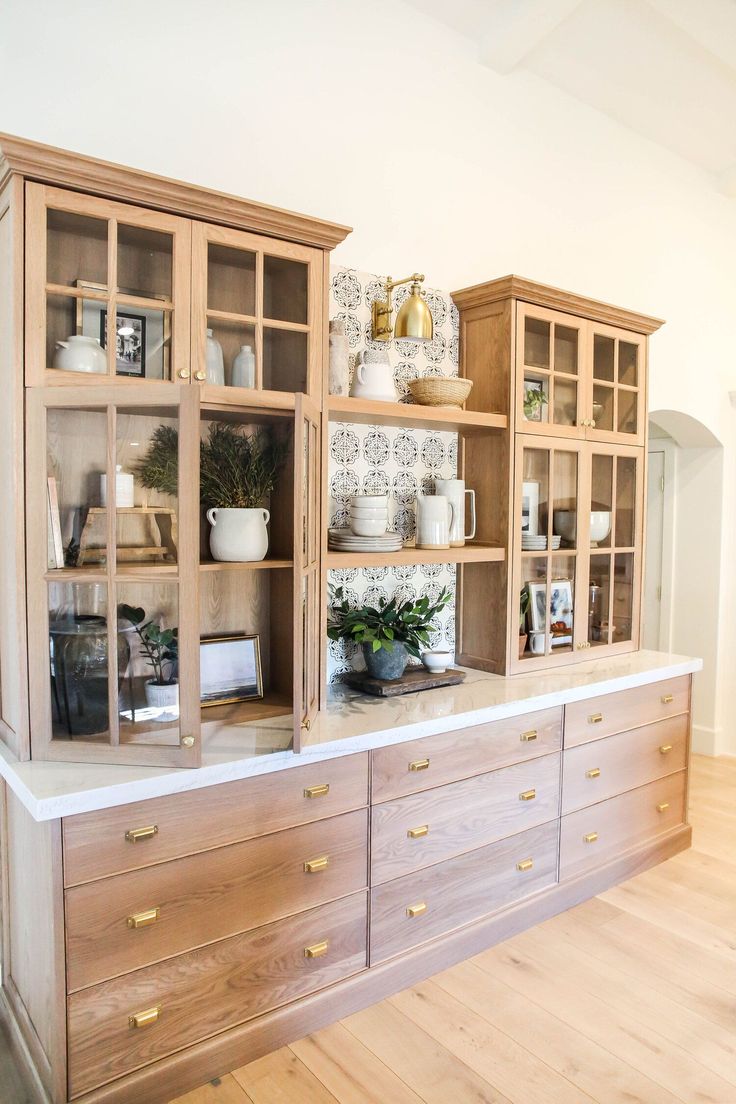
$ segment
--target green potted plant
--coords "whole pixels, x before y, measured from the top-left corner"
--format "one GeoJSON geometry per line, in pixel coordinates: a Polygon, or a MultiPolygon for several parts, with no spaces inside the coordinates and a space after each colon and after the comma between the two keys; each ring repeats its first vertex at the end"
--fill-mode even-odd
{"type": "Polygon", "coordinates": [[[401,678],[410,656],[420,659],[422,648],[428,645],[430,632],[435,618],[452,598],[446,587],[433,605],[427,596],[399,603],[395,597],[388,601],[382,598],[377,608],[365,605],[354,610],[345,598],[343,588],[339,587],[331,591],[331,604],[328,621],[328,637],[333,640],[345,639],[361,645],[368,672],[372,677],[385,680],[401,678]]]}
{"type": "Polygon", "coordinates": [[[528,638],[526,626],[526,619],[530,604],[530,596],[528,587],[524,586],[520,592],[520,611],[519,634],[519,658],[522,658],[525,651],[528,638]]]}
{"type": "MultiPolygon", "coordinates": [[[[229,562],[250,562],[264,559],[268,550],[268,533],[266,527],[271,515],[263,503],[276,486],[288,449],[288,445],[264,429],[248,434],[230,423],[211,422],[206,438],[200,442],[200,500],[211,526],[210,549],[214,560],[229,562]]],[[[154,431],[146,454],[135,469],[142,486],[173,495],[177,493],[178,465],[178,431],[172,427],[160,426],[154,431]]]]}
{"type": "Polygon", "coordinates": [[[524,393],[523,408],[524,415],[527,420],[542,421],[542,409],[548,402],[547,396],[544,390],[540,387],[525,387],[524,393]]]}
{"type": "Polygon", "coordinates": [[[118,615],[131,624],[138,639],[141,652],[145,662],[150,669],[151,677],[146,680],[145,685],[146,702],[149,707],[164,711],[155,719],[168,721],[171,717],[165,711],[178,707],[179,696],[178,679],[178,631],[176,627],[167,629],[163,628],[152,619],[148,619],[144,609],[123,603],[118,606],[118,615]]]}

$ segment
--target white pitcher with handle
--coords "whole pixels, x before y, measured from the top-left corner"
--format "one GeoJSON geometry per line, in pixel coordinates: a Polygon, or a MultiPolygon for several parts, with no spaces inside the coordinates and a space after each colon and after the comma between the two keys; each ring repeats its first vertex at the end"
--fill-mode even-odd
{"type": "Polygon", "coordinates": [[[450,547],[463,547],[466,540],[472,540],[476,534],[476,514],[475,491],[470,489],[466,489],[464,480],[458,479],[436,479],[435,486],[437,494],[446,497],[453,507],[454,515],[450,530],[450,547]],[[470,496],[471,532],[465,533],[465,496],[470,496]]]}
{"type": "Polygon", "coordinates": [[[444,495],[418,495],[416,499],[416,544],[417,548],[438,549],[448,549],[450,545],[450,533],[454,520],[454,510],[452,505],[444,495]]]}
{"type": "Polygon", "coordinates": [[[268,550],[268,534],[266,526],[270,519],[270,513],[266,508],[212,508],[207,511],[207,518],[212,527],[210,533],[210,550],[214,560],[228,562],[247,562],[264,560],[268,550]]]}

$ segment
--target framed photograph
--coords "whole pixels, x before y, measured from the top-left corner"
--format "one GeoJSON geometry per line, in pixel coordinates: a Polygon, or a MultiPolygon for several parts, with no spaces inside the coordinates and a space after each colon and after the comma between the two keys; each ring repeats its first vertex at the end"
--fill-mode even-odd
{"type": "Polygon", "coordinates": [[[521,529],[523,533],[535,536],[539,534],[539,481],[530,481],[522,483],[522,512],[521,529]]]}
{"type": "Polygon", "coordinates": [[[572,644],[573,624],[573,585],[571,579],[553,579],[550,584],[550,622],[552,633],[552,647],[572,644]]]}
{"type": "Polygon", "coordinates": [[[47,527],[48,539],[48,569],[62,569],[65,565],[64,552],[61,529],[57,484],[56,477],[50,476],[47,481],[48,493],[48,523],[47,527]]]}
{"type": "Polygon", "coordinates": [[[526,584],[530,599],[528,614],[528,621],[532,632],[545,631],[547,622],[547,588],[545,582],[530,582],[526,584]]]}
{"type": "Polygon", "coordinates": [[[544,422],[548,421],[546,412],[547,396],[543,380],[524,378],[524,393],[523,400],[524,416],[527,421],[544,422]]]}
{"type": "Polygon", "coordinates": [[[200,640],[200,690],[202,707],[259,699],[263,698],[263,686],[259,635],[232,634],[227,636],[205,637],[200,640]]]}
{"type": "MultiPolygon", "coordinates": [[[[121,304],[117,312],[118,330],[127,331],[117,335],[116,348],[116,364],[117,374],[154,380],[168,379],[170,374],[171,324],[171,311],[138,306],[128,308],[121,304]],[[140,356],[136,358],[135,351],[131,348],[137,341],[141,342],[140,356]],[[133,333],[127,333],[132,327],[133,333]]],[[[74,328],[71,332],[97,338],[104,349],[106,342],[107,305],[103,298],[81,298],[76,300],[76,314],[72,321],[74,328]]],[[[77,279],[76,286],[81,289],[99,294],[108,294],[106,285],[77,279]]],[[[119,293],[140,298],[154,299],[159,297],[122,287],[119,293]]]]}
{"type": "MultiPolygon", "coordinates": [[[[119,308],[116,317],[116,374],[142,378],[146,375],[146,319],[144,315],[127,312],[121,313],[125,308],[119,308]]],[[[100,313],[100,331],[99,338],[102,348],[106,347],[107,321],[108,310],[102,309],[100,313]]]]}

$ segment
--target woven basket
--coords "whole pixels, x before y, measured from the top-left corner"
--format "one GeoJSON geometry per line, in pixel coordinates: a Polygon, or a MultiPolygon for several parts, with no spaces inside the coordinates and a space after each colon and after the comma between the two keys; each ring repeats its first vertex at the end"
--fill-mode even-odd
{"type": "Polygon", "coordinates": [[[428,377],[407,381],[412,397],[416,404],[439,407],[462,407],[469,395],[473,385],[471,380],[455,377],[428,377]]]}

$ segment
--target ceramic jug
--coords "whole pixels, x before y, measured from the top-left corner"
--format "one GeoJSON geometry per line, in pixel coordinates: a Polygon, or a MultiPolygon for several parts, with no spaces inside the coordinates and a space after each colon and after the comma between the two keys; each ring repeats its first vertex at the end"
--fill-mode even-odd
{"type": "Polygon", "coordinates": [[[71,335],[64,341],[56,341],[56,351],[53,361],[53,368],[62,370],[96,374],[105,374],[107,370],[107,357],[97,338],[81,335],[71,335]]]}
{"type": "Polygon", "coordinates": [[[255,388],[255,357],[251,345],[242,345],[240,351],[233,362],[232,375],[232,386],[251,388],[255,388]]]}
{"type": "Polygon", "coordinates": [[[475,494],[474,490],[466,489],[464,480],[458,479],[439,479],[434,482],[437,495],[445,496],[452,505],[454,514],[450,532],[450,547],[463,547],[466,540],[472,540],[476,533],[476,515],[475,494]],[[470,496],[471,528],[470,533],[465,532],[465,495],[470,496]]]}
{"type": "Polygon", "coordinates": [[[376,354],[371,351],[367,351],[356,366],[350,394],[352,397],[393,402],[399,401],[393,376],[393,372],[386,353],[376,354]]]}
{"type": "Polygon", "coordinates": [[[214,338],[212,329],[208,328],[206,332],[206,363],[207,383],[218,385],[225,385],[223,352],[220,343],[214,338]]]}
{"type": "Polygon", "coordinates": [[[269,510],[262,508],[212,508],[207,511],[207,518],[212,527],[210,533],[210,549],[214,559],[223,562],[247,562],[264,560],[268,549],[268,534],[266,526],[270,519],[269,510]]]}
{"type": "Polygon", "coordinates": [[[428,548],[445,549],[450,547],[450,533],[454,518],[454,511],[452,505],[444,495],[418,495],[416,501],[416,545],[420,548],[428,548]]]}

